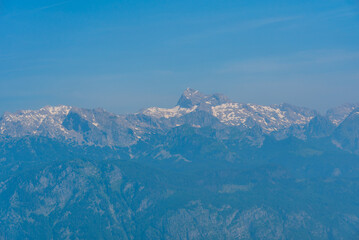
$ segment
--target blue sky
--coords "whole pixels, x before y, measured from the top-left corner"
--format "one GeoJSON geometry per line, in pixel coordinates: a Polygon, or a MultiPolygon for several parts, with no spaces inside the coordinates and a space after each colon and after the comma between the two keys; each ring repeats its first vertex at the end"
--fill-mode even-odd
{"type": "Polygon", "coordinates": [[[312,0],[288,1],[243,1],[209,1],[158,1],[70,0],[64,1],[46,0],[0,0],[0,112],[39,108],[43,106],[64,104],[90,108],[101,107],[116,113],[134,112],[144,107],[155,106],[169,107],[175,105],[182,91],[188,86],[207,93],[221,92],[236,101],[264,104],[287,102],[322,110],[347,102],[359,102],[359,3],[355,1],[312,0]]]}

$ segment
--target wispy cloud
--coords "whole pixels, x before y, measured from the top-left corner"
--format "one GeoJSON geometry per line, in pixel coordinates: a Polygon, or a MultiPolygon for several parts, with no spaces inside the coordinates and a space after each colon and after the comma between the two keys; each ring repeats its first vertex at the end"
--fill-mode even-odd
{"type": "MultiPolygon", "coordinates": [[[[294,16],[275,16],[267,18],[250,20],[229,24],[222,24],[219,26],[208,29],[201,30],[197,32],[180,37],[177,38],[170,42],[178,44],[189,43],[201,40],[207,38],[214,37],[220,35],[231,34],[266,27],[273,26],[277,25],[283,29],[289,29],[295,27],[304,27],[311,24],[315,23],[319,21],[325,21],[331,19],[337,19],[351,17],[359,15],[359,7],[348,7],[332,10],[328,10],[320,12],[312,13],[306,14],[308,13],[301,12],[294,16]]],[[[226,20],[222,16],[221,21],[226,20]]]]}
{"type": "Polygon", "coordinates": [[[241,22],[227,26],[221,26],[207,30],[205,30],[178,38],[174,41],[177,43],[183,43],[190,42],[202,39],[219,35],[235,33],[248,30],[255,29],[271,25],[278,24],[295,20],[301,18],[301,16],[287,16],[283,17],[275,17],[259,19],[248,21],[241,22]]]}
{"type": "Polygon", "coordinates": [[[359,15],[359,8],[357,7],[349,7],[345,8],[342,8],[330,11],[323,12],[315,15],[317,16],[315,17],[322,19],[327,19],[345,17],[349,17],[359,15]]]}
{"type": "Polygon", "coordinates": [[[289,55],[282,56],[262,57],[251,59],[242,60],[230,62],[226,64],[221,68],[219,69],[218,73],[275,73],[292,71],[305,70],[323,68],[329,67],[333,65],[337,65],[353,61],[359,61],[359,52],[353,52],[334,50],[323,50],[321,51],[309,51],[299,52],[289,55]]]}
{"type": "Polygon", "coordinates": [[[63,5],[69,2],[71,2],[71,0],[66,0],[68,1],[64,1],[48,5],[37,8],[32,10],[34,12],[40,11],[56,7],[63,5]]]}
{"type": "Polygon", "coordinates": [[[9,13],[3,16],[3,17],[7,18],[10,17],[14,17],[22,15],[31,14],[38,12],[44,11],[49,9],[58,7],[67,3],[71,2],[73,0],[65,0],[67,1],[63,1],[47,5],[46,5],[39,7],[31,9],[23,10],[17,10],[19,11],[9,13]]]}

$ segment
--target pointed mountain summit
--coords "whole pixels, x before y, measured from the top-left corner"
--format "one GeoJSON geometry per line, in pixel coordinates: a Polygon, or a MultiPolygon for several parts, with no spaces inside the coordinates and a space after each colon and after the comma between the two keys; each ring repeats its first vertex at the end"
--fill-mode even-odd
{"type": "Polygon", "coordinates": [[[197,90],[191,88],[187,88],[183,93],[177,103],[177,105],[183,108],[191,108],[194,106],[203,106],[208,105],[215,106],[226,103],[232,102],[230,99],[225,96],[221,94],[206,95],[202,93],[197,90]]]}

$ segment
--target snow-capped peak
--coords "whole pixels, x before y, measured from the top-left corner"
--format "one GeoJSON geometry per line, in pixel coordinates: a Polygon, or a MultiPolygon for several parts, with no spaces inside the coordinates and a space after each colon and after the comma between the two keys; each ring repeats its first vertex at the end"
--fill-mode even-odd
{"type": "Polygon", "coordinates": [[[192,108],[183,108],[179,106],[175,106],[174,108],[165,108],[153,107],[145,109],[142,113],[146,115],[151,116],[157,118],[165,118],[180,117],[191,112],[195,111],[197,108],[197,106],[193,106],[192,108]]]}
{"type": "Polygon", "coordinates": [[[64,131],[64,130],[61,124],[63,120],[68,114],[72,107],[68,106],[61,105],[57,106],[46,106],[40,109],[36,110],[23,110],[13,113],[6,112],[3,117],[0,123],[1,134],[5,133],[11,136],[21,136],[31,134],[38,134],[41,128],[45,128],[45,125],[49,125],[49,128],[56,132],[55,128],[64,131]]]}
{"type": "Polygon", "coordinates": [[[53,115],[57,115],[61,114],[62,116],[62,114],[67,115],[72,108],[71,106],[61,105],[57,105],[59,106],[46,106],[40,109],[40,111],[46,111],[51,114],[53,115]]]}
{"type": "Polygon", "coordinates": [[[252,127],[248,125],[252,125],[253,121],[261,127],[264,131],[268,133],[281,129],[286,128],[294,124],[302,125],[308,123],[316,114],[312,111],[304,111],[299,108],[295,111],[293,111],[289,108],[285,108],[281,105],[267,106],[252,104],[227,103],[211,107],[212,114],[216,117],[223,123],[227,125],[236,126],[241,126],[252,127]]]}

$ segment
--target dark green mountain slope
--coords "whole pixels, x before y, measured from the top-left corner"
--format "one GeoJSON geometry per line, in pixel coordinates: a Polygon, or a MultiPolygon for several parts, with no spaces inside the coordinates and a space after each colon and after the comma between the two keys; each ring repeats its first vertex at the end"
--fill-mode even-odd
{"type": "Polygon", "coordinates": [[[172,130],[165,135],[154,135],[129,148],[89,147],[67,144],[46,138],[33,137],[16,139],[10,138],[1,142],[0,211],[0,239],[182,239],[357,239],[359,234],[359,158],[332,145],[330,139],[313,139],[307,142],[291,137],[280,142],[267,136],[260,149],[239,132],[229,138],[220,140],[218,136],[223,134],[222,130],[183,126],[172,130]]]}

